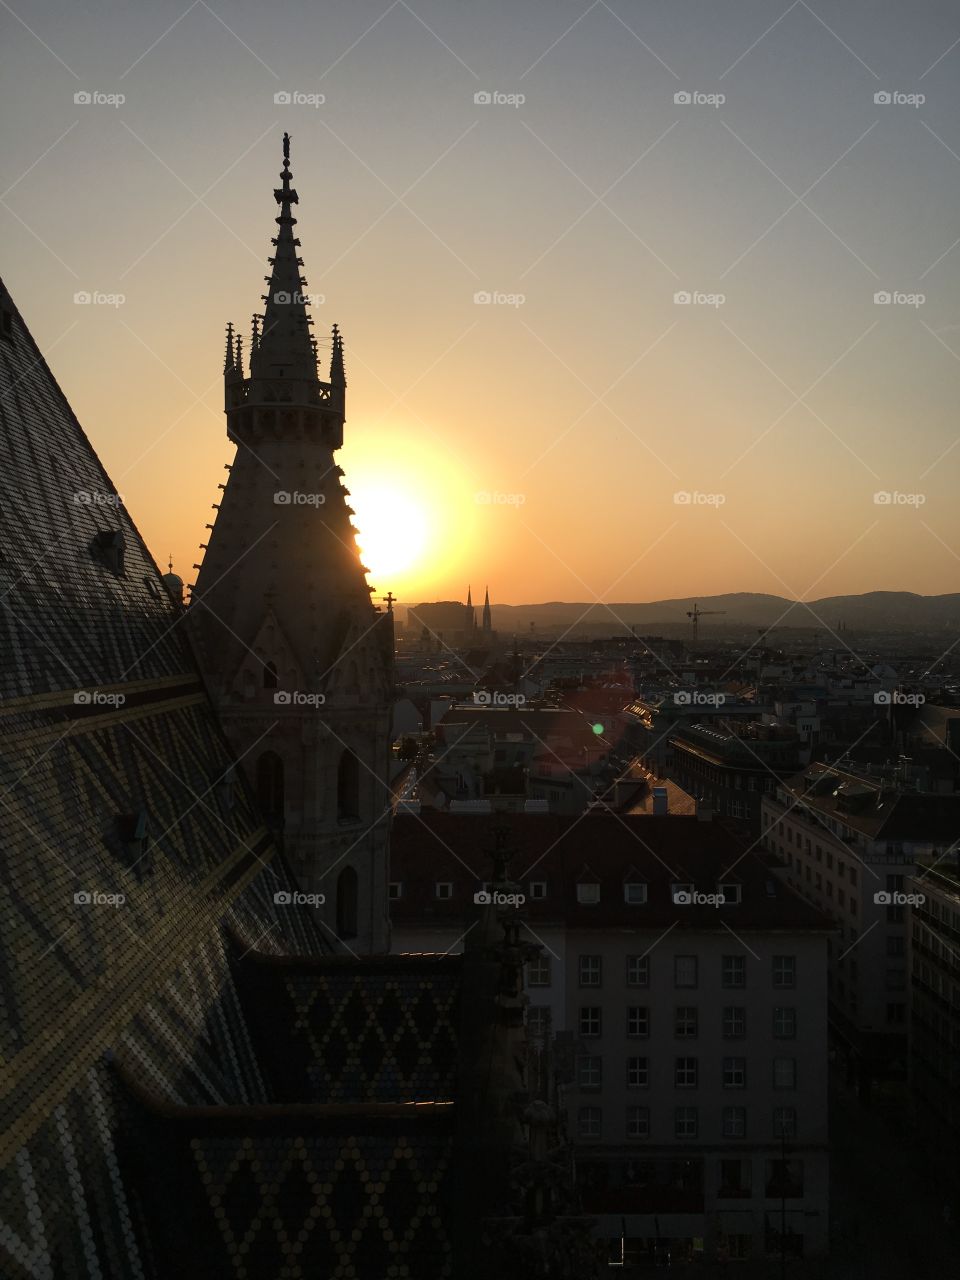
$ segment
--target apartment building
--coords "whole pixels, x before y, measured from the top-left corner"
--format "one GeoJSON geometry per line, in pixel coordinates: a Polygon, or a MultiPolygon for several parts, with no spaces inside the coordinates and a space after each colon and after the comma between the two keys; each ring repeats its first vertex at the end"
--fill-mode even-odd
{"type": "Polygon", "coordinates": [[[510,869],[501,889],[521,896],[522,937],[541,948],[527,967],[528,1024],[534,1071],[537,1047],[553,1038],[552,1059],[560,1071],[567,1132],[574,1145],[585,1210],[596,1217],[613,1261],[738,1259],[823,1254],[828,1240],[827,1028],[827,920],[780,881],[722,822],[690,816],[482,816],[425,813],[397,816],[393,830],[390,879],[394,950],[457,951],[477,919],[473,895],[490,887],[492,849],[497,841],[510,869]]]}

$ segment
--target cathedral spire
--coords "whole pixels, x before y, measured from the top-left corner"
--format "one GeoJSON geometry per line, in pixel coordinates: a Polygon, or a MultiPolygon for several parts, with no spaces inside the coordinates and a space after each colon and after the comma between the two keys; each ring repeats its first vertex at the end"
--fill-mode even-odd
{"type": "Polygon", "coordinates": [[[332,331],[332,347],[329,379],[331,384],[336,387],[345,388],[346,384],[343,354],[342,336],[337,325],[334,323],[332,331]]]}
{"type": "Polygon", "coordinates": [[[482,614],[482,630],[489,633],[492,629],[492,620],[488,586],[485,591],[485,597],[482,614]]]}
{"type": "Polygon", "coordinates": [[[224,375],[233,372],[235,366],[234,347],[234,328],[232,323],[228,323],[226,330],[226,345],[224,369],[224,375]]]}
{"type": "Polygon", "coordinates": [[[273,241],[276,253],[268,261],[272,269],[270,277],[265,277],[268,285],[262,331],[257,346],[255,363],[251,358],[251,377],[282,377],[293,380],[317,381],[316,361],[313,351],[304,288],[306,282],[301,275],[302,260],[297,252],[301,244],[294,232],[297,220],[291,211],[298,202],[298,194],[291,184],[290,155],[290,134],[283,135],[283,165],[280,175],[282,185],[273,192],[280,210],[276,220],[279,230],[273,241]]]}

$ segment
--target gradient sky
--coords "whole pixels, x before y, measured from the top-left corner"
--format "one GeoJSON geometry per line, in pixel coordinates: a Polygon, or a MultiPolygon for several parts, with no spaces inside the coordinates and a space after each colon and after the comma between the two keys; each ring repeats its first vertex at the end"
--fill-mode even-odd
{"type": "MultiPolygon", "coordinates": [[[[805,598],[873,589],[957,590],[960,342],[960,10],[955,3],[757,0],[630,2],[406,0],[113,3],[0,3],[0,271],[158,561],[171,553],[188,583],[230,450],[222,416],[223,326],[232,319],[246,332],[263,288],[283,130],[290,130],[303,252],[319,337],[337,320],[345,335],[348,383],[346,445],[339,458],[370,539],[425,547],[408,571],[374,572],[372,582],[406,600],[459,597],[489,581],[494,601],[624,600],[748,590],[805,598]],[[126,295],[122,306],[74,304],[80,290],[126,295]],[[280,91],[326,95],[322,106],[274,104],[280,91]],[[77,91],[126,95],[122,106],[73,103],[77,91]],[[875,305],[878,291],[926,295],[922,305],[875,305]],[[726,296],[721,306],[675,304],[679,290],[726,296]],[[675,93],[725,94],[722,106],[674,103],[675,93]],[[874,103],[876,92],[926,95],[923,105],[874,103]],[[526,95],[522,105],[474,103],[476,92],[526,95]],[[474,303],[478,291],[525,296],[522,305],[474,303]],[[923,502],[874,503],[877,491],[923,496],[923,502]],[[722,495],[724,502],[675,503],[677,492],[722,495]]],[[[389,546],[369,559],[386,571],[389,546]]]]}

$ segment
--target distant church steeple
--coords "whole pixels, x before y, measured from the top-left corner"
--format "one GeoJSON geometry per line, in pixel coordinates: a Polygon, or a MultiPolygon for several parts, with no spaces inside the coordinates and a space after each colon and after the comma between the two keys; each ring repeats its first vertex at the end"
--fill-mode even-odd
{"type": "Polygon", "coordinates": [[[476,629],[476,620],[474,607],[472,603],[472,589],[468,584],[468,596],[465,608],[464,625],[464,629],[469,632],[476,629]]]}
{"type": "Polygon", "coordinates": [[[482,631],[489,634],[492,630],[492,619],[489,595],[489,588],[487,587],[485,591],[485,598],[482,613],[482,631]]]}

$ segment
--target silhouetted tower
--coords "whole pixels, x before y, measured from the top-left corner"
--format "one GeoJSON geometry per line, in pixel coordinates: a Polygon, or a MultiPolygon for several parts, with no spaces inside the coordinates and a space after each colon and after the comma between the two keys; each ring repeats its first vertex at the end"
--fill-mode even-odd
{"type": "Polygon", "coordinates": [[[190,614],[204,674],[226,732],[255,787],[265,818],[278,834],[305,891],[326,895],[320,919],[355,952],[387,950],[387,829],[390,720],[393,689],[392,615],[372,605],[335,453],[343,441],[346,384],[341,334],[333,327],[329,382],[320,381],[292,208],[299,200],[291,184],[289,137],[285,133],[275,248],[263,314],[254,318],[247,374],[236,330],[228,325],[224,377],[228,437],[238,445],[193,593],[190,614]]]}
{"type": "Polygon", "coordinates": [[[485,598],[482,613],[482,628],[483,632],[489,634],[492,630],[492,619],[489,595],[489,588],[487,587],[485,593],[485,598]]]}
{"type": "Polygon", "coordinates": [[[470,586],[468,586],[468,596],[464,616],[464,631],[471,632],[476,629],[476,623],[475,610],[472,601],[472,591],[470,586]]]}

